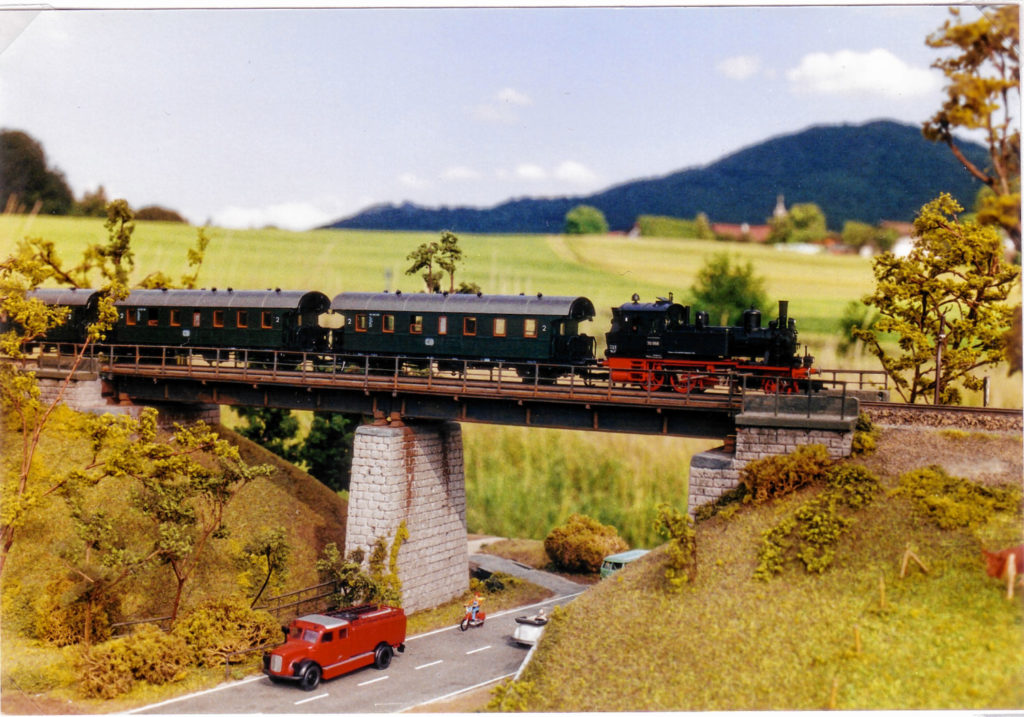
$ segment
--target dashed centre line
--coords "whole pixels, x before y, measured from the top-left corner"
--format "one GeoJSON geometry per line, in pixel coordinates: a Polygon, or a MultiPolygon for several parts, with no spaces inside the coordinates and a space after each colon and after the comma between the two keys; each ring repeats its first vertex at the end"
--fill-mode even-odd
{"type": "Polygon", "coordinates": [[[296,706],[311,702],[317,700],[328,697],[330,693],[324,692],[324,693],[298,701],[294,702],[296,706]]]}
{"type": "Polygon", "coordinates": [[[359,687],[372,684],[378,682],[389,679],[388,675],[383,676],[366,681],[357,684],[359,687]]]}
{"type": "Polygon", "coordinates": [[[415,667],[414,669],[418,670],[422,669],[436,665],[441,664],[444,660],[436,660],[436,661],[428,663],[415,667]]]}
{"type": "Polygon", "coordinates": [[[469,651],[463,654],[470,655],[475,654],[486,650],[491,649],[491,645],[487,645],[482,647],[469,651]]]}

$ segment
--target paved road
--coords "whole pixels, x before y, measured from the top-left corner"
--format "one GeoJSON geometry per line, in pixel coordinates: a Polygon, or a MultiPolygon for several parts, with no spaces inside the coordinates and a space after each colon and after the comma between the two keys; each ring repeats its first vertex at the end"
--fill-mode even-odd
{"type": "Polygon", "coordinates": [[[397,653],[389,668],[383,671],[368,667],[323,683],[313,692],[305,692],[290,685],[274,685],[263,675],[225,684],[214,689],[137,709],[131,713],[157,714],[271,713],[369,713],[398,712],[492,683],[515,674],[528,653],[527,648],[511,641],[515,616],[533,614],[541,604],[549,610],[553,605],[569,603],[584,587],[559,577],[522,567],[492,556],[474,555],[470,559],[485,569],[513,573],[554,590],[558,595],[542,603],[488,616],[483,626],[463,632],[454,626],[410,637],[404,654],[397,653]]]}

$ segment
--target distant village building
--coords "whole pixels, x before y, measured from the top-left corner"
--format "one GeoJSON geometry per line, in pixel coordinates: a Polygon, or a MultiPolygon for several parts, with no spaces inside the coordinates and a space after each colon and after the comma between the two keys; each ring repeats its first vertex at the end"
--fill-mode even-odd
{"type": "Polygon", "coordinates": [[[777,202],[772,216],[777,219],[785,218],[788,214],[788,211],[785,206],[784,195],[780,193],[777,197],[777,202]]]}
{"type": "Polygon", "coordinates": [[[712,223],[711,228],[716,236],[739,241],[746,241],[758,243],[764,243],[768,241],[771,231],[771,227],[767,225],[751,225],[747,223],[738,224],[722,223],[712,223]]]}

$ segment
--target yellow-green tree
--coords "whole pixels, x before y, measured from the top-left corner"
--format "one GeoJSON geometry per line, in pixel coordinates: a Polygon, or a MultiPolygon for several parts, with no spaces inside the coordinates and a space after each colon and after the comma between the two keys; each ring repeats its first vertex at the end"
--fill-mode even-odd
{"type": "Polygon", "coordinates": [[[1017,4],[978,7],[981,17],[971,24],[961,21],[959,8],[951,8],[951,18],[937,31],[927,38],[927,44],[936,49],[950,49],[958,54],[934,61],[933,66],[943,71],[947,77],[946,98],[941,109],[923,125],[923,133],[928,140],[946,143],[966,169],[990,190],[982,198],[978,213],[978,222],[1004,227],[1019,252],[1021,248],[1020,183],[1020,131],[1019,8],[1017,4]],[[959,148],[952,133],[958,130],[984,130],[989,150],[990,167],[979,167],[970,161],[959,148]]]}
{"type": "Polygon", "coordinates": [[[910,403],[937,399],[941,404],[958,404],[961,400],[960,386],[974,391],[982,388],[981,369],[1004,361],[1004,344],[1014,310],[1006,301],[1019,275],[1019,268],[1004,261],[1001,237],[994,227],[958,220],[962,207],[946,193],[923,207],[914,223],[917,242],[910,255],[903,259],[884,252],[872,262],[876,283],[875,292],[863,299],[881,315],[872,328],[853,328],[853,332],[880,361],[901,397],[910,403]],[[879,340],[884,333],[897,335],[897,350],[879,340]]]}

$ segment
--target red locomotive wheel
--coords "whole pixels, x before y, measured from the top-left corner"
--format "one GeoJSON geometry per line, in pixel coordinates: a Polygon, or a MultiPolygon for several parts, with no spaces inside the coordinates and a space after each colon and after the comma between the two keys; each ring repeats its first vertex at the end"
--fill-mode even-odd
{"type": "Polygon", "coordinates": [[[696,380],[692,377],[684,374],[671,374],[671,382],[672,388],[677,392],[683,394],[687,394],[694,390],[698,387],[700,382],[696,380]]]}

